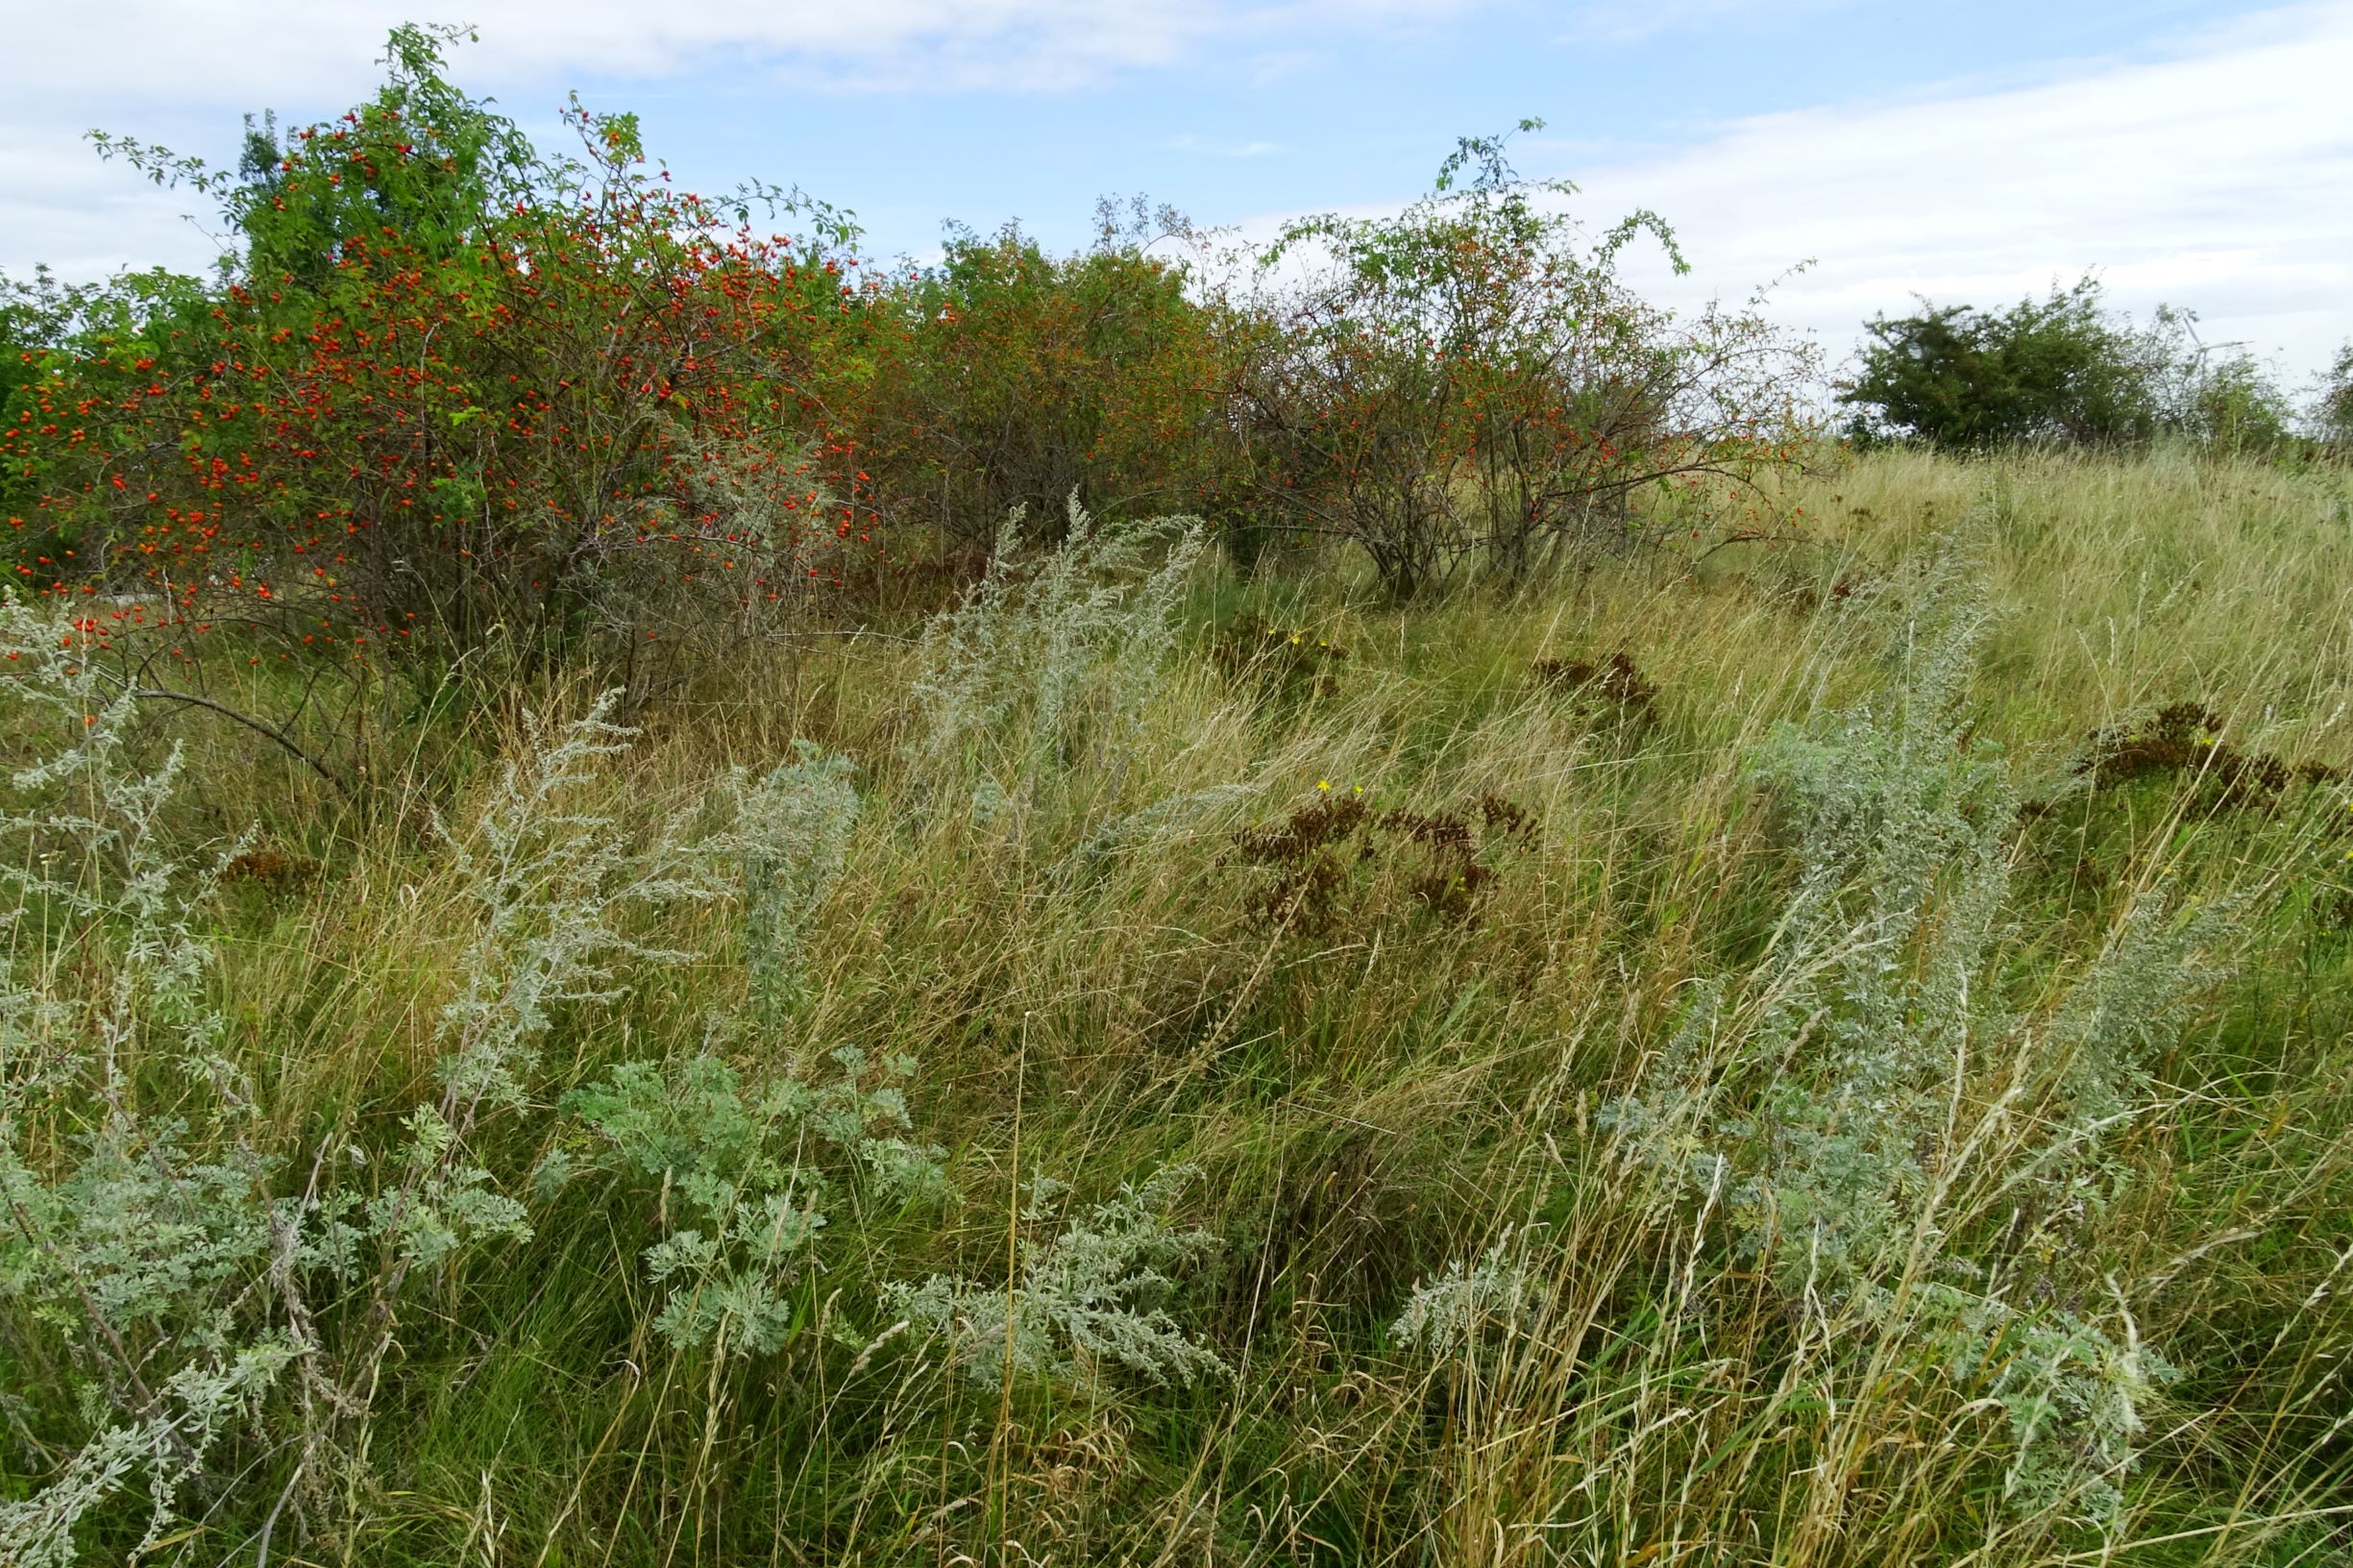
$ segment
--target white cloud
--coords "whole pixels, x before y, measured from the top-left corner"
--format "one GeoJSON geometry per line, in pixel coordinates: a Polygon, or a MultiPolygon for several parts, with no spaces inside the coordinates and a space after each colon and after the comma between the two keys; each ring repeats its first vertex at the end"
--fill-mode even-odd
{"type": "Polygon", "coordinates": [[[1577,7],[1571,17],[1572,27],[1562,35],[1562,40],[1580,43],[1632,44],[1666,34],[1771,17],[1783,19],[1836,10],[1851,4],[1854,0],[1651,0],[1639,5],[1628,5],[1622,0],[1605,0],[1577,7]]]}
{"type": "Polygon", "coordinates": [[[1158,144],[1164,150],[1231,159],[1251,159],[1272,156],[1284,150],[1280,144],[1269,140],[1223,141],[1187,134],[1168,138],[1158,144]]]}
{"type": "Polygon", "coordinates": [[[2353,5],[2300,6],[2201,37],[2172,60],[2103,66],[2032,86],[1812,110],[1733,122],[1701,146],[1581,174],[1586,210],[1601,218],[1642,205],[1673,222],[1699,271],[1672,288],[1736,296],[1807,257],[1818,264],[1778,290],[1775,310],[1842,353],[1874,311],[1906,312],[1916,291],[1943,303],[2004,304],[2098,267],[2116,304],[2141,311],[2162,301],[2197,309],[2207,341],[2241,340],[2278,357],[2293,379],[2313,371],[2353,331],[2353,5]]]}
{"type": "MultiPolygon", "coordinates": [[[[462,13],[479,32],[468,70],[514,81],[561,79],[582,72],[641,80],[724,66],[764,64],[832,85],[1052,88],[1100,81],[1108,71],[1169,65],[1197,58],[1205,46],[1288,45],[1336,29],[1396,31],[1441,25],[1480,0],[1201,0],[1189,6],[1136,0],[467,0],[462,13]]],[[[114,0],[107,6],[15,6],[8,30],[14,57],[43,63],[11,85],[44,101],[245,104],[296,84],[365,83],[388,29],[418,14],[416,0],[352,0],[297,9],[247,0],[114,0]]]]}
{"type": "MultiPolygon", "coordinates": [[[[531,109],[584,74],[638,83],[763,71],[786,90],[835,94],[879,89],[938,93],[963,89],[1053,91],[1099,84],[1121,73],[1195,66],[1213,52],[1222,67],[1258,73],[1325,52],[1338,37],[1414,34],[1489,0],[1204,0],[1182,6],[1148,0],[463,0],[480,37],[460,61],[464,84],[531,109]]],[[[417,14],[417,0],[350,0],[295,8],[252,0],[110,0],[107,5],[7,2],[11,58],[40,64],[13,75],[0,110],[0,267],[21,272],[39,260],[80,277],[126,264],[201,265],[214,250],[176,218],[188,205],[155,191],[128,170],[98,168],[78,135],[90,124],[184,148],[223,148],[235,113],[271,105],[329,112],[366,95],[388,29],[417,14]]],[[[1204,142],[1199,151],[1258,157],[1262,144],[1204,142]]]]}

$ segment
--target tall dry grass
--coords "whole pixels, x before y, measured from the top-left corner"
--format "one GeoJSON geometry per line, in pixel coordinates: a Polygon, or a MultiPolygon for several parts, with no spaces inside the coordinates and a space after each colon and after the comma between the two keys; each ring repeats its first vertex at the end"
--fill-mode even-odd
{"type": "MultiPolygon", "coordinates": [[[[1874,455],[1799,494],[1811,543],[1603,564],[1535,594],[1398,609],[1327,584],[1196,568],[1159,676],[1054,747],[1010,743],[975,765],[1043,769],[1015,810],[923,751],[914,641],[833,636],[777,648],[651,707],[576,801],[640,837],[804,739],[854,761],[865,807],[807,938],[799,1000],[749,1031],[751,981],[735,900],[679,901],[645,919],[641,941],[694,957],[627,966],[614,997],[559,1009],[522,1104],[483,1115],[471,1156],[529,1211],[531,1237],[453,1262],[403,1300],[365,1424],[306,1477],[283,1395],[262,1401],[141,1560],[342,1562],[2299,1563],[2341,1561],[2353,1540],[2353,1401],[2343,1384],[2353,1267],[2353,817],[2341,780],[2218,804],[2211,764],[2081,786],[2088,748],[2172,702],[2211,709],[2230,754],[2353,765],[2353,532],[2343,477],[2156,459],[1952,459],[1874,455]],[[2031,1170],[2069,1108],[2038,1078],[1968,1153],[1975,1210],[1905,1232],[1936,1255],[2013,1258],[2020,1310],[2065,1311],[2180,1370],[2146,1386],[2125,1470],[2081,1443],[2052,1480],[2019,1482],[2019,1429],[1957,1334],[1905,1334],[1862,1286],[1790,1287],[1784,1254],[1746,1245],[1727,1189],[1693,1191],[1606,1114],[1658,1071],[1701,985],[1769,988],[1803,849],[1752,763],[1779,726],[1893,703],[1913,569],[1929,550],[1959,551],[1993,620],[1966,685],[1967,752],[2002,769],[2027,805],[2001,842],[2010,887],[1982,972],[2013,1022],[1938,1090],[1981,1109],[2030,1069],[2067,988],[2135,908],[2233,900],[2205,983],[2100,1141],[2083,1213],[2005,1232],[2003,1175],[2031,1170]],[[910,1136],[941,1148],[949,1197],[890,1202],[843,1176],[782,1345],[752,1356],[666,1341],[644,1252],[680,1223],[673,1179],[625,1171],[536,1189],[551,1154],[594,1143],[559,1107],[627,1061],[684,1062],[715,1049],[753,1084],[845,1046],[912,1057],[910,1136]],[[1071,1346],[1059,1375],[986,1375],[893,1312],[893,1287],[948,1275],[1012,1303],[1024,1261],[1090,1229],[1093,1207],[1178,1167],[1164,1231],[1211,1234],[1152,1299],[1224,1372],[1164,1383],[1071,1346]],[[1320,893],[1248,844],[1306,814],[1332,848],[1320,893]],[[1459,1332],[1400,1333],[1418,1297],[1459,1332]],[[1482,814],[1489,798],[1527,813],[1524,837],[1482,814]]],[[[251,1077],[264,1148],[389,1147],[409,1108],[438,1092],[436,1018],[464,979],[466,871],[404,811],[362,822],[232,732],[193,731],[182,825],[192,839],[254,812],[295,870],[228,881],[210,911],[226,1053],[251,1077]]],[[[89,1422],[73,1391],[93,1376],[0,1295],[0,1498],[34,1497],[89,1422]]],[[[520,743],[511,719],[489,713],[406,744],[403,791],[458,821],[520,743]]],[[[1723,1098],[1676,1137],[1718,1148],[1814,1058],[1750,1060],[1738,1007],[1703,1055],[1723,1098]]],[[[137,1540],[145,1508],[83,1524],[92,1557],[137,1540]]]]}

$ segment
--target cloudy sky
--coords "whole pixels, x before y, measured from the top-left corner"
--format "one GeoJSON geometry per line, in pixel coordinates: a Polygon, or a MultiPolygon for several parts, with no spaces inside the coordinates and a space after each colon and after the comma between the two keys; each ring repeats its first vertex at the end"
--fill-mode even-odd
{"type": "Polygon", "coordinates": [[[451,13],[368,0],[293,7],[249,0],[0,0],[14,67],[0,111],[0,269],[91,277],[124,265],[200,265],[216,248],[185,198],[97,161],[80,136],[94,126],[223,160],[233,157],[241,113],[268,107],[298,122],[333,115],[369,90],[385,29],[401,19],[470,21],[480,33],[453,61],[456,78],[546,135],[568,88],[597,108],[640,111],[651,149],[698,189],[758,176],[855,208],[879,254],[929,252],[945,218],[987,229],[1012,217],[1052,241],[1078,243],[1097,194],[1144,192],[1210,224],[1267,225],[1286,212],[1396,205],[1421,189],[1455,136],[1541,115],[1549,129],[1513,144],[1523,173],[1575,179],[1596,223],[1648,206],[1676,225],[1699,271],[1675,289],[1739,295],[1802,260],[1814,265],[1777,290],[1775,310],[1844,353],[1860,319],[1924,294],[1939,302],[2002,303],[2097,267],[2121,305],[2192,306],[2209,342],[2245,342],[2301,380],[2353,331],[2353,0],[2286,6],[2180,0],[1577,0],[1548,5],[1494,0],[478,0],[451,13]]]}

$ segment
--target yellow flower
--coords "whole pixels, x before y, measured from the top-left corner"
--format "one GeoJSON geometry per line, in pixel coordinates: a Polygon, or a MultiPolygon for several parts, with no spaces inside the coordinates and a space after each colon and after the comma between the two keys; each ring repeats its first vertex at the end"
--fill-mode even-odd
{"type": "Polygon", "coordinates": [[[1331,789],[1330,782],[1328,778],[1319,778],[1316,785],[1317,790],[1327,792],[1331,789]]]}

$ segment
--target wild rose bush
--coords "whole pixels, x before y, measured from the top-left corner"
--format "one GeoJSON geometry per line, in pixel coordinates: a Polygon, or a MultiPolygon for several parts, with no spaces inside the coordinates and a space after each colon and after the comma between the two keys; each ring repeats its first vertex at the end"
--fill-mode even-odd
{"type": "Polygon", "coordinates": [[[1057,257],[1016,231],[953,235],[939,264],[883,271],[858,260],[854,222],[799,193],[756,186],[713,203],[649,168],[635,117],[568,110],[581,150],[555,158],[445,77],[442,33],[396,30],[381,90],[338,119],[286,131],[262,120],[233,175],[137,142],[99,136],[100,151],[212,197],[240,248],[213,282],[147,273],[78,289],[39,280],[7,306],[15,353],[0,431],[0,476],[18,593],[73,604],[73,635],[125,691],[184,702],[221,689],[203,668],[292,665],[303,685],[280,722],[233,714],[333,778],[364,769],[318,761],[308,684],[322,668],[414,688],[458,670],[477,688],[593,663],[636,690],[788,621],[818,594],[932,553],[971,558],[1017,508],[1052,525],[1074,500],[1114,523],[1182,511],[1208,519],[1236,543],[1331,537],[1363,552],[1386,588],[1409,595],[1473,568],[1524,581],[1578,550],[1724,524],[1727,496],[1803,458],[1809,433],[1793,393],[1807,361],[1753,313],[1710,308],[1684,322],[1641,301],[1620,277],[1621,253],[1647,233],[1680,264],[1664,224],[1640,212],[1591,245],[1558,206],[1568,187],[1519,181],[1495,138],[1466,139],[1431,195],[1392,220],[1307,219],[1231,273],[1177,213],[1103,204],[1095,248],[1057,257]],[[778,213],[798,238],[754,228],[778,213]]]}
{"type": "Polygon", "coordinates": [[[648,172],[634,118],[570,110],[585,158],[544,159],[512,125],[443,80],[438,38],[411,27],[393,35],[387,84],[369,105],[278,139],[255,130],[236,179],[134,142],[100,141],[161,181],[187,180],[216,198],[246,248],[217,289],[172,279],[32,296],[22,307],[41,331],[0,449],[12,481],[12,576],[31,593],[87,601],[81,634],[109,647],[135,633],[188,659],[201,633],[239,625],[282,658],[308,647],[371,659],[419,647],[447,659],[503,641],[527,667],[552,665],[649,614],[646,582],[718,584],[720,605],[739,609],[780,600],[862,527],[825,480],[848,449],[775,370],[795,329],[840,306],[846,224],[802,246],[750,228],[756,201],[809,211],[779,192],[748,192],[723,208],[648,172]]]}
{"type": "Polygon", "coordinates": [[[1563,206],[1572,184],[1520,180],[1505,159],[1501,137],[1469,137],[1444,164],[1432,193],[1393,218],[1311,217],[1293,224],[1254,258],[1254,340],[1237,391],[1235,469],[1254,500],[1293,530],[1337,538],[1362,551],[1388,590],[1409,596],[1477,563],[1514,580],[1541,572],[1571,548],[1640,537],[1704,500],[1802,461],[1811,431],[1799,401],[1811,357],[1754,311],[1710,306],[1685,322],[1637,297],[1619,271],[1626,247],[1647,233],[1684,270],[1672,232],[1654,213],[1636,212],[1589,246],[1563,206]]]}

